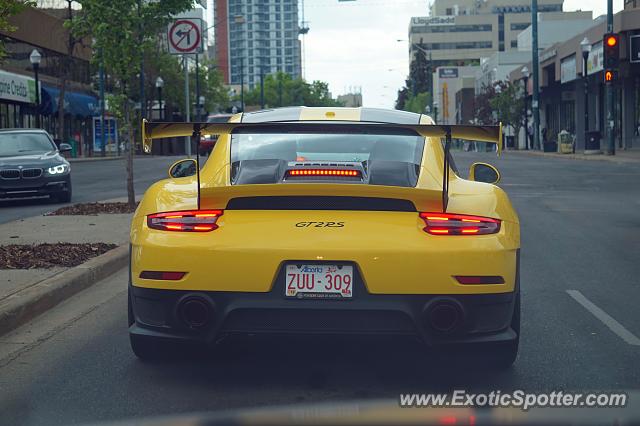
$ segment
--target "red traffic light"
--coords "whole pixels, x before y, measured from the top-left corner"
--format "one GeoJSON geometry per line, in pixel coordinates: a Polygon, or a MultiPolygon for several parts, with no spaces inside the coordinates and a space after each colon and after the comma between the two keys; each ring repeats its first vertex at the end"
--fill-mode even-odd
{"type": "Polygon", "coordinates": [[[618,40],[617,36],[613,35],[609,35],[606,39],[606,44],[610,47],[614,47],[618,44],[618,40]]]}

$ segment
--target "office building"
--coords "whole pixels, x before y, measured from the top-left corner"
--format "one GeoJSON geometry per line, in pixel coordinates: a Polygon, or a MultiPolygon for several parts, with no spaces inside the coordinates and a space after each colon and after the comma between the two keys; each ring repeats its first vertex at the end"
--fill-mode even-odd
{"type": "MultiPolygon", "coordinates": [[[[494,53],[518,49],[518,34],[530,26],[531,20],[530,0],[434,0],[428,17],[412,17],[409,28],[409,47],[410,59],[414,57],[417,46],[429,52],[429,56],[435,66],[444,65],[464,65],[477,63],[481,57],[487,57],[494,53]]],[[[562,12],[563,0],[538,0],[539,15],[545,20],[560,20],[565,21],[591,19],[591,12],[562,12]]]]}

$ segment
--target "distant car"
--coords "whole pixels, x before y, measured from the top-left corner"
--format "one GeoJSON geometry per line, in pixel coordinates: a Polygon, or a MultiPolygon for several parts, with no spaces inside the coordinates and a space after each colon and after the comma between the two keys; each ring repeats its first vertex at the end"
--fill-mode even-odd
{"type": "Polygon", "coordinates": [[[71,150],[71,145],[62,142],[58,148],[51,137],[46,131],[39,129],[7,129],[0,131],[0,198],[17,198],[41,196],[48,196],[53,200],[59,202],[71,202],[72,188],[70,170],[70,163],[60,154],[71,150]]]}
{"type": "MultiPolygon", "coordinates": [[[[214,135],[206,134],[202,136],[200,144],[200,155],[209,155],[211,152],[217,140],[219,135],[214,135]]],[[[233,115],[231,114],[218,114],[214,115],[209,115],[207,119],[207,123],[223,123],[228,121],[233,115]]]]}
{"type": "Polygon", "coordinates": [[[400,111],[365,108],[315,108],[293,107],[241,114],[224,123],[143,123],[144,148],[150,152],[152,140],[200,133],[221,135],[201,172],[193,159],[180,160],[171,167],[168,178],[149,186],[132,220],[129,298],[130,341],[135,354],[142,359],[151,359],[192,344],[210,344],[227,334],[397,334],[417,337],[430,346],[503,367],[511,366],[517,355],[520,330],[519,219],[505,192],[497,186],[499,171],[486,163],[473,163],[467,180],[459,176],[449,152],[453,139],[479,140],[501,145],[501,126],[436,125],[429,116],[400,111]]]}

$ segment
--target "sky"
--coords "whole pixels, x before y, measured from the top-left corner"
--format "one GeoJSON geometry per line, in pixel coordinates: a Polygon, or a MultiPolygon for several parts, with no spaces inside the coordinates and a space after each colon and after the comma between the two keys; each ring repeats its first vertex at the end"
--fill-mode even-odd
{"type": "MultiPolygon", "coordinates": [[[[304,41],[304,76],[307,81],[319,80],[328,81],[333,97],[355,90],[362,90],[364,106],[393,108],[398,89],[402,87],[408,73],[408,50],[407,33],[411,16],[427,16],[427,0],[357,0],[351,1],[325,0],[304,0],[305,19],[311,29],[304,41]]],[[[595,17],[606,13],[606,0],[564,0],[564,11],[592,10],[595,17]]],[[[623,0],[614,0],[614,13],[622,9],[623,0]]]]}

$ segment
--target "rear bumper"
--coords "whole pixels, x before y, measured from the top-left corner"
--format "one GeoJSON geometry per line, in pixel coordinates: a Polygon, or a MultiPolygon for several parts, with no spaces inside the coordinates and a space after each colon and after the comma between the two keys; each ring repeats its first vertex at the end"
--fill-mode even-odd
{"type": "Polygon", "coordinates": [[[518,334],[510,328],[514,310],[516,292],[478,295],[377,295],[365,293],[354,288],[354,300],[310,300],[288,299],[284,297],[284,289],[275,288],[269,293],[213,292],[198,292],[141,288],[130,286],[130,294],[135,321],[128,331],[136,335],[175,340],[183,340],[210,343],[227,334],[327,334],[331,335],[352,334],[401,335],[414,336],[431,346],[466,343],[483,343],[515,340],[518,334]],[[460,308],[460,317],[450,331],[435,330],[430,319],[431,308],[444,304],[460,308]],[[188,325],[182,308],[185,301],[196,299],[202,302],[209,308],[209,314],[203,326],[195,328],[188,325]]]}
{"type": "Polygon", "coordinates": [[[69,191],[71,184],[70,173],[65,176],[61,176],[43,177],[35,179],[0,180],[0,198],[18,198],[44,196],[69,191]]]}

